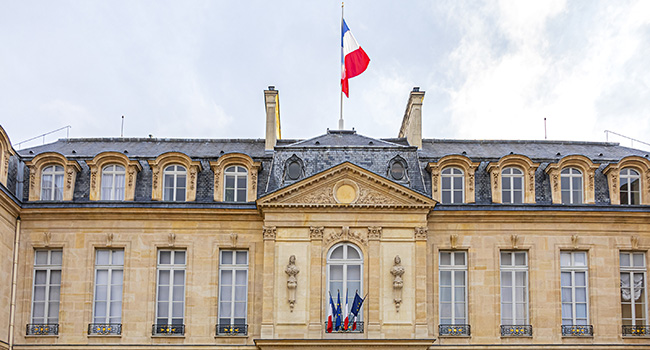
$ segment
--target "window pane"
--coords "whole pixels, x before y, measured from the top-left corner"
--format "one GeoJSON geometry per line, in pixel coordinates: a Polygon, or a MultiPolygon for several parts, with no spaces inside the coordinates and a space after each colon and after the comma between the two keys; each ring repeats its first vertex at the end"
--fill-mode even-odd
{"type": "Polygon", "coordinates": [[[586,253],[584,252],[575,252],[574,255],[574,262],[576,266],[586,266],[586,258],[587,260],[586,253]]]}
{"type": "Polygon", "coordinates": [[[169,285],[170,283],[170,271],[168,270],[160,270],[159,273],[159,285],[169,285]]]}
{"type": "Polygon", "coordinates": [[[247,252],[245,251],[238,251],[236,255],[236,264],[245,265],[247,264],[247,252]]]}
{"type": "Polygon", "coordinates": [[[96,255],[96,264],[99,265],[108,265],[109,263],[110,255],[110,251],[108,250],[97,250],[96,255]]]}
{"type": "Polygon", "coordinates": [[[331,265],[330,268],[330,280],[343,280],[343,266],[341,265],[331,265]]]}
{"type": "Polygon", "coordinates": [[[447,252],[441,252],[440,255],[440,265],[451,265],[451,253],[447,252]]]}
{"type": "Polygon", "coordinates": [[[463,203],[462,194],[462,192],[460,191],[454,191],[453,198],[453,203],[463,203]]]}
{"type": "Polygon", "coordinates": [[[644,258],[643,254],[641,254],[635,253],[637,254],[633,254],[633,258],[634,266],[637,267],[644,267],[644,258]]]}
{"type": "Polygon", "coordinates": [[[50,285],[60,285],[61,283],[61,271],[59,270],[52,270],[50,273],[50,285]]]}
{"type": "Polygon", "coordinates": [[[222,250],[221,253],[221,264],[225,264],[229,265],[232,264],[233,260],[233,253],[232,251],[222,250]]]}
{"type": "Polygon", "coordinates": [[[162,251],[160,252],[160,256],[159,263],[162,264],[170,264],[171,262],[171,251],[162,251]]]}
{"type": "Polygon", "coordinates": [[[122,250],[116,250],[112,252],[112,265],[123,265],[124,263],[124,251],[122,250]]]}
{"type": "Polygon", "coordinates": [[[518,266],[525,266],[526,264],[526,253],[520,252],[516,253],[515,254],[515,264],[518,266]]]}
{"type": "Polygon", "coordinates": [[[244,287],[247,283],[247,270],[239,270],[235,271],[235,281],[236,285],[244,285],[244,287]]]}
{"type": "Polygon", "coordinates": [[[232,275],[233,271],[231,270],[222,270],[221,273],[221,283],[225,285],[232,285],[232,275]]]}
{"type": "Polygon", "coordinates": [[[175,251],[174,254],[174,264],[178,264],[182,265],[185,264],[185,252],[183,251],[175,251]]]}
{"type": "Polygon", "coordinates": [[[60,251],[51,251],[51,265],[61,265],[62,263],[62,252],[60,251]]]}
{"type": "Polygon", "coordinates": [[[465,253],[463,252],[455,252],[454,255],[454,263],[456,266],[460,266],[465,265],[465,253]]]}
{"type": "Polygon", "coordinates": [[[631,266],[630,263],[630,254],[628,253],[620,253],[620,265],[623,266],[631,266]]]}
{"type": "Polygon", "coordinates": [[[449,287],[441,287],[440,290],[440,301],[443,302],[451,302],[451,288],[449,287]]]}

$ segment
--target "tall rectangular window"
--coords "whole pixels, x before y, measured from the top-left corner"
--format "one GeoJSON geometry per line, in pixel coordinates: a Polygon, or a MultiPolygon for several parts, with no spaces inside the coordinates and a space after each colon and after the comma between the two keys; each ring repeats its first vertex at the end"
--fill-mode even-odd
{"type": "Polygon", "coordinates": [[[586,326],[589,324],[588,303],[588,273],[587,252],[581,251],[563,251],[560,256],[561,276],[562,327],[564,335],[591,335],[591,327],[587,328],[574,326],[586,326]]]}
{"type": "Polygon", "coordinates": [[[647,307],[646,282],[646,268],[645,253],[637,252],[620,252],[620,280],[623,335],[647,335],[648,329],[647,307]]]}
{"type": "Polygon", "coordinates": [[[158,253],[157,276],[156,322],[153,334],[184,334],[184,313],[185,291],[186,251],[182,250],[160,250],[158,253]]]}
{"type": "Polygon", "coordinates": [[[515,325],[520,326],[529,325],[528,300],[528,265],[527,252],[523,251],[502,251],[500,255],[501,297],[501,313],[502,335],[514,336],[515,335],[532,335],[532,329],[529,327],[507,327],[515,325]]]}
{"type": "Polygon", "coordinates": [[[95,281],[93,311],[93,324],[89,325],[89,334],[121,334],[122,297],[124,254],[123,250],[117,250],[101,249],[96,251],[95,268],[95,281]]]}
{"type": "Polygon", "coordinates": [[[244,250],[220,250],[219,279],[219,318],[218,316],[217,334],[247,334],[247,326],[248,260],[248,252],[244,250]]]}
{"type": "Polygon", "coordinates": [[[60,296],[62,260],[62,250],[35,250],[33,293],[31,323],[28,328],[28,334],[58,334],[58,323],[60,296]],[[50,327],[41,327],[44,325],[53,325],[50,327]]]}
{"type": "MultiPolygon", "coordinates": [[[[462,334],[450,334],[446,333],[445,325],[467,325],[467,265],[466,252],[460,251],[444,251],[439,253],[439,303],[440,331],[441,335],[469,335],[469,328],[463,330],[462,334]]],[[[459,329],[463,327],[454,327],[454,329],[459,329]]]]}

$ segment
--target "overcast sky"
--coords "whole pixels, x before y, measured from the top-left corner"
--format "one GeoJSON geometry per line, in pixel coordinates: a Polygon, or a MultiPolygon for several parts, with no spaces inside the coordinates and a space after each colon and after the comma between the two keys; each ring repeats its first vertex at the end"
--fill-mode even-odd
{"type": "MultiPolygon", "coordinates": [[[[340,90],[340,28],[341,6],[340,1],[115,1],[0,1],[0,122],[14,143],[69,124],[71,137],[119,137],[121,116],[125,114],[125,137],[218,138],[264,138],[264,115],[263,90],[273,84],[279,91],[283,138],[312,138],[338,126],[340,90]]],[[[406,1],[350,0],[345,3],[346,23],[372,61],[364,74],[350,80],[350,98],[344,100],[345,127],[371,137],[397,137],[409,93],[415,85],[426,91],[423,109],[423,136],[429,138],[490,139],[544,139],[543,117],[547,118],[548,139],[605,141],[605,129],[650,142],[650,1],[406,1]]],[[[64,131],[46,140],[65,137],[64,131]]]]}

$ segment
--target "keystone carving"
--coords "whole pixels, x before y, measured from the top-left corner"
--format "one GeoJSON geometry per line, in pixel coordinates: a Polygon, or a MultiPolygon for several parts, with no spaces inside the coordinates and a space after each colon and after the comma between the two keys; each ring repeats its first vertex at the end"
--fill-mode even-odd
{"type": "Polygon", "coordinates": [[[512,248],[514,249],[518,249],[518,235],[516,234],[512,234],[511,237],[512,248]]]}
{"type": "Polygon", "coordinates": [[[266,240],[275,240],[277,232],[276,227],[274,226],[264,226],[263,229],[263,239],[266,240]]]}
{"type": "Polygon", "coordinates": [[[51,241],[51,233],[49,232],[43,232],[44,238],[44,244],[47,248],[50,245],[51,241]]]}
{"type": "Polygon", "coordinates": [[[290,308],[290,312],[294,312],[293,311],[295,305],[296,297],[296,290],[298,283],[296,276],[301,270],[295,265],[296,259],[295,255],[291,255],[289,258],[289,263],[286,268],[285,272],[288,276],[287,282],[288,294],[288,300],[290,308]]]}
{"type": "Polygon", "coordinates": [[[389,272],[394,276],[393,285],[394,301],[396,309],[396,312],[399,312],[402,299],[403,280],[402,277],[405,271],[404,267],[401,264],[401,259],[398,254],[394,259],[394,264],[389,272]]]}
{"type": "Polygon", "coordinates": [[[428,229],[427,227],[415,227],[414,232],[414,236],[415,240],[425,240],[427,239],[427,235],[428,229]]]}
{"type": "Polygon", "coordinates": [[[173,233],[169,233],[168,236],[168,245],[171,247],[173,247],[175,243],[176,237],[177,236],[173,233]]]}
{"type": "Polygon", "coordinates": [[[456,249],[457,247],[458,235],[456,234],[451,234],[450,237],[450,244],[452,249],[456,249]]]}
{"type": "Polygon", "coordinates": [[[579,235],[575,234],[571,237],[573,248],[576,249],[578,248],[578,236],[579,235]]]}
{"type": "Polygon", "coordinates": [[[107,233],[106,236],[106,245],[107,247],[111,247],[113,243],[114,235],[113,233],[107,233]]]}
{"type": "Polygon", "coordinates": [[[324,227],[310,227],[310,239],[313,240],[322,240],[323,238],[324,231],[324,227]]]}
{"type": "Polygon", "coordinates": [[[371,240],[380,240],[383,233],[383,231],[382,227],[368,227],[368,239],[371,240]]]}
{"type": "Polygon", "coordinates": [[[367,244],[367,238],[360,233],[355,231],[351,231],[348,226],[343,226],[339,232],[335,231],[330,232],[327,237],[326,242],[328,244],[335,241],[340,240],[353,240],[365,245],[367,244]]]}
{"type": "Polygon", "coordinates": [[[631,236],[631,241],[632,249],[637,250],[639,245],[639,236],[635,235],[631,236]]]}
{"type": "Polygon", "coordinates": [[[231,241],[231,245],[232,247],[236,247],[237,246],[238,234],[236,233],[231,233],[230,236],[231,241]]]}

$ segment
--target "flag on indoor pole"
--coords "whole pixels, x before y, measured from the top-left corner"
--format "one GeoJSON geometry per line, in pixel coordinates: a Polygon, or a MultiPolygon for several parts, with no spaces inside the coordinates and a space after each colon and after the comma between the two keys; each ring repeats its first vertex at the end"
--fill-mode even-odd
{"type": "Polygon", "coordinates": [[[359,75],[365,71],[370,61],[369,57],[359,45],[349,29],[344,19],[342,19],[342,42],[341,40],[342,48],[342,76],[341,81],[342,91],[349,99],[349,90],[348,79],[352,78],[359,75]]]}
{"type": "Polygon", "coordinates": [[[329,301],[330,307],[328,310],[327,328],[326,329],[327,333],[331,333],[333,329],[333,316],[336,312],[336,309],[334,303],[332,299],[331,292],[329,296],[329,301]]]}
{"type": "Polygon", "coordinates": [[[341,304],[340,291],[338,291],[337,294],[336,315],[335,313],[334,319],[335,317],[335,323],[334,328],[337,332],[341,330],[342,322],[342,315],[341,304]]]}
{"type": "Polygon", "coordinates": [[[344,305],[345,318],[343,324],[343,329],[347,331],[348,330],[349,322],[349,314],[348,309],[349,311],[348,304],[348,294],[346,290],[345,304],[344,305]]]}

